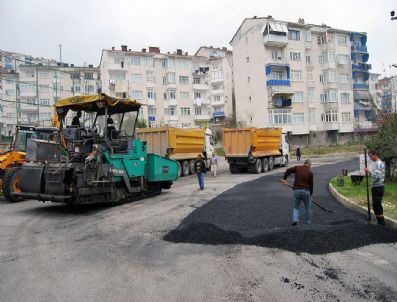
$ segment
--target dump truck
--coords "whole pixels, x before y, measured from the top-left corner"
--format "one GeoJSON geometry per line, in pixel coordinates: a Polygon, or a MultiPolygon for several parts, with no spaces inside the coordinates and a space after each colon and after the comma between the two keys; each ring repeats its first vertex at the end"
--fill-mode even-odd
{"type": "Polygon", "coordinates": [[[256,174],[272,170],[275,165],[281,165],[286,166],[289,161],[289,149],[288,136],[287,132],[283,132],[281,128],[225,128],[223,131],[223,138],[225,157],[229,165],[230,173],[238,173],[244,171],[249,171],[256,174]]]}
{"type": "Polygon", "coordinates": [[[202,154],[208,170],[210,167],[210,158],[214,149],[212,142],[212,133],[210,129],[194,128],[186,128],[182,129],[170,127],[161,127],[157,128],[137,128],[137,135],[142,141],[146,141],[149,152],[155,153],[177,161],[178,165],[178,177],[185,176],[194,173],[194,163],[197,158],[198,154],[202,154]]]}
{"type": "Polygon", "coordinates": [[[54,105],[59,117],[59,127],[54,141],[32,138],[28,139],[27,145],[26,164],[9,170],[6,176],[16,189],[10,193],[11,198],[22,198],[58,202],[74,205],[86,204],[115,203],[134,200],[158,194],[164,189],[170,189],[173,181],[177,179],[177,165],[176,161],[154,154],[147,152],[147,145],[135,136],[135,126],[128,132],[122,128],[123,121],[128,118],[136,125],[141,104],[134,100],[113,98],[104,94],[76,96],[56,101],[54,105]],[[82,111],[96,114],[95,119],[90,127],[81,126],[65,125],[66,115],[71,111],[82,111]],[[112,117],[117,118],[118,122],[116,127],[112,117]]]}

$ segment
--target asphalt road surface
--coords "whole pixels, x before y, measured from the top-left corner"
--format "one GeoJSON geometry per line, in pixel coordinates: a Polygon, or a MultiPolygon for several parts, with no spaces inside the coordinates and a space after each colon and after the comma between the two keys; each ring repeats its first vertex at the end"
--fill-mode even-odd
{"type": "Polygon", "coordinates": [[[95,207],[71,208],[57,204],[32,201],[10,204],[0,200],[0,301],[331,301],[397,301],[397,234],[389,229],[365,224],[365,218],[339,205],[329,194],[326,187],[328,179],[339,173],[342,168],[357,170],[358,160],[345,161],[329,158],[314,161],[315,195],[319,204],[338,213],[326,213],[313,206],[313,225],[290,227],[292,205],[291,190],[278,184],[283,168],[276,169],[266,174],[257,175],[247,174],[231,175],[223,162],[216,178],[207,175],[205,191],[199,191],[195,176],[182,178],[167,192],[153,198],[114,207],[95,207]]]}

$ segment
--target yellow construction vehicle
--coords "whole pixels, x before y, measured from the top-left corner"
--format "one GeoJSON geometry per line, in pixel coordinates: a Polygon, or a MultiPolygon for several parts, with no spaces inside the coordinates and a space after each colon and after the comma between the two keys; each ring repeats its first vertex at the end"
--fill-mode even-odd
{"type": "MultiPolygon", "coordinates": [[[[13,183],[7,181],[7,172],[12,169],[19,166],[23,165],[26,161],[27,141],[30,138],[34,138],[48,140],[54,140],[54,136],[57,131],[57,128],[51,127],[41,127],[29,126],[17,125],[16,128],[16,132],[13,140],[9,147],[5,150],[1,151],[0,156],[0,188],[4,193],[8,193],[13,192],[17,189],[16,183],[20,179],[14,179],[13,183]]],[[[14,201],[19,201],[15,199],[14,201]]]]}

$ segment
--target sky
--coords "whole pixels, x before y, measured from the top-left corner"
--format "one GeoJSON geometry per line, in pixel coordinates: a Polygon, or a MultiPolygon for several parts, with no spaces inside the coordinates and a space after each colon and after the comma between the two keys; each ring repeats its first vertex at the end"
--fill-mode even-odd
{"type": "Polygon", "coordinates": [[[397,0],[330,0],[326,1],[314,0],[289,1],[248,0],[244,1],[216,0],[189,1],[171,0],[166,1],[156,0],[137,1],[132,0],[0,0],[0,49],[51,59],[59,59],[59,44],[62,44],[62,61],[81,66],[85,64],[99,65],[102,49],[109,49],[113,46],[120,50],[120,45],[126,45],[133,50],[140,50],[149,46],[158,46],[163,53],[181,48],[193,55],[200,46],[227,47],[231,49],[229,43],[244,18],[272,16],[276,19],[297,22],[299,18],[304,18],[306,23],[319,24],[323,23],[334,28],[367,32],[368,36],[367,44],[370,57],[369,62],[373,67],[373,72],[388,76],[397,74],[397,69],[390,66],[397,63],[397,20],[390,21],[390,11],[397,10],[397,0]]]}

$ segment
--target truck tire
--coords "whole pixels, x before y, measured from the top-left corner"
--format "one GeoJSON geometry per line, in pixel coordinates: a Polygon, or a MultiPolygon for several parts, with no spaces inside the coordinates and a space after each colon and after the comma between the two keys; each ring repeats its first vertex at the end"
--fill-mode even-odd
{"type": "Polygon", "coordinates": [[[256,174],[258,174],[262,172],[262,163],[260,159],[258,159],[260,158],[256,159],[255,163],[251,166],[251,171],[256,174]]]}
{"type": "Polygon", "coordinates": [[[195,172],[195,159],[194,161],[193,159],[189,161],[189,164],[190,174],[194,174],[195,172]]]}
{"type": "Polygon", "coordinates": [[[178,173],[177,175],[179,179],[182,175],[182,170],[180,161],[177,161],[178,173]]]}
{"type": "Polygon", "coordinates": [[[235,174],[238,173],[238,170],[235,164],[230,163],[229,165],[229,169],[231,174],[235,174]]]}
{"type": "Polygon", "coordinates": [[[263,172],[267,172],[269,169],[269,163],[268,158],[263,158],[262,161],[262,170],[263,172]]]}
{"type": "Polygon", "coordinates": [[[272,170],[274,167],[274,157],[270,156],[272,157],[269,157],[268,164],[269,170],[272,170]]]}
{"type": "Polygon", "coordinates": [[[189,175],[190,169],[189,162],[186,160],[185,159],[182,163],[182,172],[183,176],[187,176],[189,175]]]}
{"type": "Polygon", "coordinates": [[[23,198],[19,197],[12,196],[11,193],[16,192],[20,192],[22,191],[18,188],[18,184],[20,180],[19,172],[21,168],[19,167],[15,167],[10,169],[6,170],[3,180],[3,193],[5,198],[10,202],[18,202],[23,200],[23,198]]]}

